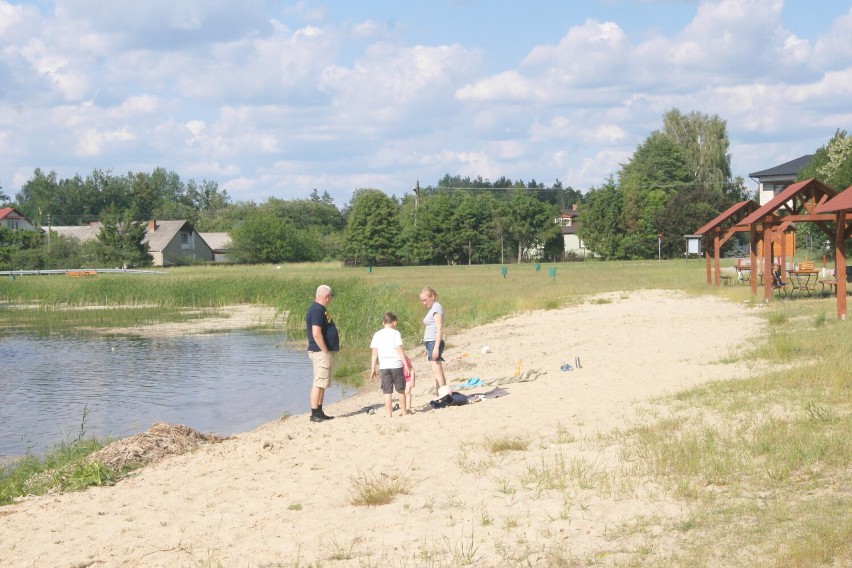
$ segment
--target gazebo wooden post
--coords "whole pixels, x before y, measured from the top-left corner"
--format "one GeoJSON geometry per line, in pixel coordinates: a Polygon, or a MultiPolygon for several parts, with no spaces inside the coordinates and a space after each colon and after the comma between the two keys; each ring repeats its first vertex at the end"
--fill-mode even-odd
{"type": "Polygon", "coordinates": [[[835,218],[835,244],[836,272],[837,316],[841,321],[846,319],[847,304],[846,299],[847,290],[846,271],[846,262],[844,241],[846,236],[845,215],[845,211],[837,211],[835,218]]]}
{"type": "Polygon", "coordinates": [[[768,223],[764,222],[763,231],[763,250],[764,254],[763,259],[764,303],[769,303],[772,292],[772,256],[773,252],[772,247],[772,231],[768,223]]]}
{"type": "MultiPolygon", "coordinates": [[[[713,283],[713,279],[710,273],[711,268],[710,259],[710,247],[704,247],[704,271],[707,275],[707,285],[709,286],[713,283]]],[[[711,240],[708,237],[707,241],[711,240]]]]}
{"type": "Polygon", "coordinates": [[[787,268],[786,261],[787,250],[786,243],[786,231],[781,231],[777,234],[780,241],[780,246],[781,258],[779,270],[783,276],[786,272],[787,268]]]}
{"type": "Polygon", "coordinates": [[[713,245],[714,253],[714,264],[715,272],[714,283],[717,288],[720,286],[721,272],[720,261],[721,249],[719,229],[718,228],[713,232],[714,236],[714,247],[713,245]]]}
{"type": "Polygon", "coordinates": [[[758,270],[757,261],[757,239],[756,224],[750,224],[750,241],[749,239],[750,246],[750,283],[752,296],[756,296],[757,292],[757,274],[758,270]]]}
{"type": "Polygon", "coordinates": [[[711,255],[710,238],[706,234],[704,238],[705,240],[704,253],[705,261],[706,285],[709,286],[712,284],[711,271],[711,255]]]}

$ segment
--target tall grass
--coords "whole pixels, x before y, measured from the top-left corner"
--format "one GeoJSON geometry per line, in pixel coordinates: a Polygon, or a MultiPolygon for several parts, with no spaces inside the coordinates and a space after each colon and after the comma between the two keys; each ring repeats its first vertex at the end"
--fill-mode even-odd
{"type": "MultiPolygon", "coordinates": [[[[352,340],[363,340],[379,327],[381,315],[386,309],[398,312],[401,333],[410,337],[418,335],[422,310],[417,297],[421,288],[428,284],[439,291],[441,301],[448,310],[450,330],[474,326],[520,310],[556,307],[586,294],[609,291],[653,288],[704,290],[701,265],[693,261],[600,263],[591,262],[542,265],[537,272],[532,264],[510,265],[504,278],[498,265],[409,267],[364,269],[342,268],[335,264],[321,264],[206,267],[186,267],[167,269],[164,274],[102,274],[90,279],[70,279],[59,276],[20,276],[15,279],[0,278],[0,326],[17,319],[7,305],[38,305],[43,316],[58,307],[119,306],[160,310],[161,316],[180,308],[215,308],[233,304],[247,303],[271,306],[298,316],[289,327],[294,332],[301,328],[302,316],[318,283],[328,283],[335,291],[335,300],[331,307],[341,328],[352,340]],[[555,279],[549,276],[548,267],[557,270],[555,279]]],[[[78,316],[69,312],[66,316],[71,323],[78,316]]]]}

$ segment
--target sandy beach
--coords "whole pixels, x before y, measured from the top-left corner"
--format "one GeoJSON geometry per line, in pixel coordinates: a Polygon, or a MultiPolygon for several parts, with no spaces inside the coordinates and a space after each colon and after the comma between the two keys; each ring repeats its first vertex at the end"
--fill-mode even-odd
{"type": "Polygon", "coordinates": [[[519,314],[448,338],[446,374],[452,386],[479,378],[483,385],[459,391],[469,395],[488,393],[498,385],[506,394],[463,406],[432,410],[434,391],[422,350],[406,346],[416,357],[415,415],[387,419],[381,409],[368,415],[363,408],[383,401],[378,387],[324,409],[338,418],[321,424],[309,423],[307,413],[264,425],[252,431],[147,466],[112,487],[93,488],[82,492],[28,498],[0,509],[0,567],[277,566],[485,566],[548,565],[549,558],[595,558],[605,566],[635,551],[641,534],[662,552],[677,545],[668,527],[689,515],[685,505],[650,480],[623,485],[617,481],[631,465],[622,461],[617,443],[608,435],[667,413],[659,398],[710,381],[748,376],[753,370],[733,357],[763,333],[763,322],[751,308],[709,296],[691,297],[679,292],[651,291],[604,294],[577,306],[519,314]],[[402,480],[408,491],[384,505],[369,507],[350,503],[357,480],[402,480]],[[510,438],[528,441],[524,449],[492,453],[487,442],[510,438]],[[618,530],[638,519],[647,524],[641,532],[618,530]],[[573,364],[578,356],[583,368],[562,372],[562,364],[573,364]],[[563,472],[562,480],[546,476],[553,471],[563,472]]]}

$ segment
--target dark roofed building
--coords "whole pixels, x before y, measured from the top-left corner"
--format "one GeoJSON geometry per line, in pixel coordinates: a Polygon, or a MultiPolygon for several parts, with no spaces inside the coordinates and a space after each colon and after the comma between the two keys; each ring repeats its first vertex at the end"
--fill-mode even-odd
{"type": "Polygon", "coordinates": [[[813,154],[808,154],[768,169],[748,174],[748,176],[758,182],[758,201],[761,206],[767,203],[778,194],[780,193],[795,181],[798,174],[802,169],[809,165],[813,158],[813,154]]]}

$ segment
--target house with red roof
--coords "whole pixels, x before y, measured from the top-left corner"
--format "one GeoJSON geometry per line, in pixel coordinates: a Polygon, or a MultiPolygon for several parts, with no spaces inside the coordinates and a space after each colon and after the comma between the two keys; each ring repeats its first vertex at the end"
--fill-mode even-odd
{"type": "Polygon", "coordinates": [[[0,208],[0,227],[4,227],[13,231],[22,230],[36,231],[40,230],[22,214],[13,208],[7,208],[0,208]]]}

